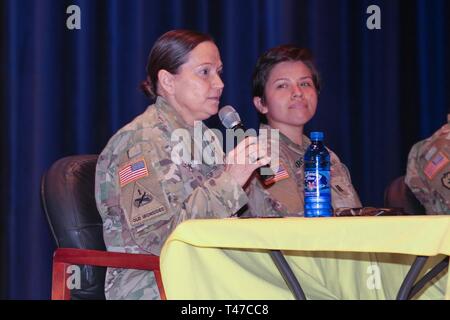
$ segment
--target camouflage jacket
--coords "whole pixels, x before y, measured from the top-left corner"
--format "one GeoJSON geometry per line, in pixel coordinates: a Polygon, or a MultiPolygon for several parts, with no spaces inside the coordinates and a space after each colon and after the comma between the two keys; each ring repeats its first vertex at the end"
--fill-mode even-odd
{"type": "MultiPolygon", "coordinates": [[[[171,106],[159,96],[156,103],[115,134],[101,153],[97,162],[95,190],[97,206],[103,220],[104,240],[109,251],[151,254],[159,255],[164,242],[177,225],[186,219],[199,218],[218,218],[230,216],[247,203],[248,199],[243,189],[224,169],[224,165],[216,162],[208,166],[202,158],[198,161],[185,160],[183,151],[200,152],[209,145],[200,137],[194,135],[194,127],[188,126],[171,106]],[[183,130],[187,137],[173,139],[173,132],[183,130]]],[[[153,274],[145,271],[117,269],[110,268],[106,275],[105,292],[108,299],[158,299],[159,295],[153,274]]],[[[218,159],[224,156],[221,146],[216,144],[212,153],[218,159]]],[[[201,133],[213,132],[199,121],[201,133]]]]}
{"type": "Polygon", "coordinates": [[[408,156],[407,171],[405,179],[405,183],[409,186],[413,193],[426,209],[427,214],[450,214],[450,113],[448,116],[448,123],[442,127],[430,137],[415,144],[412,148],[408,156]]]}
{"type": "MultiPolygon", "coordinates": [[[[311,142],[309,138],[303,135],[303,143],[301,146],[294,143],[288,138],[280,132],[279,147],[279,164],[287,173],[279,180],[266,188],[256,176],[249,184],[247,188],[248,197],[249,197],[248,209],[242,216],[273,216],[296,215],[302,216],[304,211],[304,171],[303,158],[307,148],[311,142]]],[[[334,152],[328,149],[330,153],[331,169],[332,204],[334,209],[343,207],[350,208],[361,207],[361,203],[357,194],[352,184],[349,172],[346,166],[341,162],[334,152]]],[[[271,127],[262,124],[261,128],[266,129],[271,127]]]]}

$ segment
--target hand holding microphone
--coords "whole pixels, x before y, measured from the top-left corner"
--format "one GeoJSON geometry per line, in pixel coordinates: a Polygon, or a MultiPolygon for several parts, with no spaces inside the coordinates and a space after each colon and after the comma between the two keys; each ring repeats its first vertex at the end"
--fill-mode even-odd
{"type": "Polygon", "coordinates": [[[270,158],[267,155],[258,160],[258,147],[260,151],[261,150],[256,137],[250,136],[241,141],[236,147],[227,154],[226,159],[226,163],[225,170],[243,187],[247,181],[255,170],[262,166],[266,165],[270,162],[270,158]]]}
{"type": "MultiPolygon", "coordinates": [[[[261,175],[261,167],[269,167],[270,158],[267,154],[267,144],[263,144],[259,142],[257,137],[253,136],[249,136],[242,140],[233,150],[228,153],[226,160],[226,169],[243,187],[250,177],[254,170],[258,169],[258,173],[263,182],[274,175],[261,175]],[[262,153],[263,157],[259,158],[262,153]]],[[[244,133],[246,129],[242,123],[239,115],[233,107],[229,106],[225,106],[219,110],[219,117],[222,123],[227,129],[231,129],[235,131],[241,129],[244,133]]]]}

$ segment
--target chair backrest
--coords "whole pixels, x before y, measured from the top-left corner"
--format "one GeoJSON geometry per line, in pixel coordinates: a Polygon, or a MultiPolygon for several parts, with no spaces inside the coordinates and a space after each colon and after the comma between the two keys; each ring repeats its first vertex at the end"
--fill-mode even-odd
{"type": "MultiPolygon", "coordinates": [[[[94,190],[95,186],[95,171],[98,155],[77,155],[63,158],[56,161],[42,177],[41,186],[41,193],[44,210],[54,237],[58,247],[101,250],[106,250],[103,235],[102,220],[96,206],[94,190]]],[[[106,269],[102,267],[80,266],[81,276],[81,289],[72,289],[71,294],[72,299],[105,299],[104,290],[104,285],[106,269]]]]}
{"type": "Polygon", "coordinates": [[[389,184],[385,190],[384,197],[384,203],[385,207],[402,208],[406,214],[417,215],[425,214],[425,209],[422,205],[417,199],[409,188],[404,181],[404,176],[400,176],[394,180],[389,184]]]}

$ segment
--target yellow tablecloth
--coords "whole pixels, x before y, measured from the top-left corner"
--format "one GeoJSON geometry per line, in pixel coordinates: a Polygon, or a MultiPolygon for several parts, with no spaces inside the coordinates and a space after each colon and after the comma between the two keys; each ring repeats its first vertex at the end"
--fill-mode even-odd
{"type": "MultiPolygon", "coordinates": [[[[284,218],[244,219],[218,219],[188,220],[179,225],[166,242],[161,253],[161,270],[166,294],[169,299],[294,299],[292,295],[268,254],[268,249],[281,249],[301,284],[307,297],[313,299],[394,299],[415,255],[435,256],[428,266],[442,259],[444,255],[450,255],[450,216],[396,216],[389,217],[284,218]]],[[[450,298],[450,284],[446,273],[420,294],[419,298],[427,299],[450,298]]]]}

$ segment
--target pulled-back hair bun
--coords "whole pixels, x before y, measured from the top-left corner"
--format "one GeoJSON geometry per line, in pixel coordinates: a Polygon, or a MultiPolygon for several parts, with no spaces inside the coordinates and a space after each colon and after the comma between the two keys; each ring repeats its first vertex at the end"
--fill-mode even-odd
{"type": "Polygon", "coordinates": [[[187,61],[189,53],[202,42],[214,42],[211,36],[199,32],[188,30],[172,30],[162,35],[155,43],[149,54],[146,71],[147,71],[147,78],[141,83],[140,87],[148,97],[154,99],[159,94],[158,89],[158,74],[160,70],[165,70],[172,74],[177,74],[181,65],[183,65],[187,61]]]}
{"type": "Polygon", "coordinates": [[[152,100],[156,98],[156,89],[153,85],[150,78],[148,77],[143,81],[141,82],[140,87],[141,89],[148,98],[152,99],[152,100]]]}

